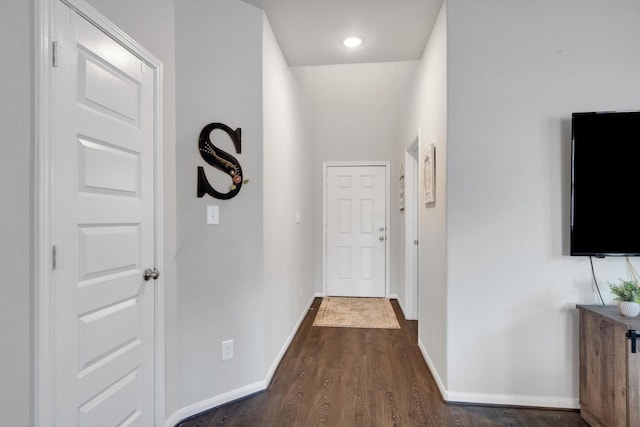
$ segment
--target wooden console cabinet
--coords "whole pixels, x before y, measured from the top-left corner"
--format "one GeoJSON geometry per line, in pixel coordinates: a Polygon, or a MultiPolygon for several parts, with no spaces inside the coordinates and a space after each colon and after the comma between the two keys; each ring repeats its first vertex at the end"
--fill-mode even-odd
{"type": "Polygon", "coordinates": [[[617,306],[578,305],[580,316],[580,416],[593,427],[612,427],[623,426],[636,427],[640,426],[640,341],[636,341],[636,353],[632,353],[632,343],[628,335],[633,331],[637,332],[640,340],[640,317],[634,318],[625,317],[619,314],[617,306]]]}

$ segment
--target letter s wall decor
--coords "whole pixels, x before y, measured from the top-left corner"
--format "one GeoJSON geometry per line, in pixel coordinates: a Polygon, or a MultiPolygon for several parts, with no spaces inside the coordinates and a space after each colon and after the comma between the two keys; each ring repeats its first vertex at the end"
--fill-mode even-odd
{"type": "Polygon", "coordinates": [[[237,154],[241,154],[241,129],[232,130],[229,126],[221,123],[210,123],[203,128],[199,137],[199,150],[202,157],[208,164],[216,168],[230,176],[232,183],[228,192],[224,193],[215,190],[210,184],[206,177],[203,167],[198,166],[197,196],[200,198],[207,194],[218,199],[230,199],[236,196],[239,192],[243,184],[249,181],[243,179],[243,174],[241,166],[237,159],[230,154],[218,148],[212,143],[211,138],[212,131],[216,129],[222,130],[229,136],[232,141],[237,154]]]}

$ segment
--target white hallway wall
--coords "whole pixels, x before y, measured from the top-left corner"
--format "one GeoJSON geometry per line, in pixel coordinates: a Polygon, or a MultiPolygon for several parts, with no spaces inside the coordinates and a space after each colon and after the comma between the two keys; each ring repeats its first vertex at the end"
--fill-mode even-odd
{"type": "MultiPolygon", "coordinates": [[[[406,101],[401,108],[398,145],[398,155],[402,160],[406,151],[419,129],[420,135],[419,158],[419,201],[418,206],[419,236],[419,343],[431,369],[443,389],[447,382],[447,321],[447,182],[448,176],[447,143],[447,13],[445,3],[442,8],[433,29],[418,68],[411,78],[410,90],[403,97],[406,101]],[[435,181],[436,185],[436,204],[424,204],[423,167],[424,150],[432,144],[436,147],[435,181]]],[[[400,265],[404,266],[404,229],[399,244],[401,252],[400,265]]],[[[404,275],[401,274],[400,286],[404,285],[404,275]]],[[[405,220],[404,213],[401,217],[402,229],[405,220]]]]}
{"type": "MultiPolygon", "coordinates": [[[[451,400],[576,407],[578,402],[578,319],[575,303],[597,303],[591,279],[588,259],[568,257],[570,169],[570,112],[640,108],[640,2],[629,0],[603,2],[596,0],[544,0],[532,2],[449,0],[447,6],[448,88],[447,199],[447,344],[446,385],[451,400]]],[[[606,259],[595,264],[601,283],[628,275],[621,259],[606,259]]]]}
{"type": "Polygon", "coordinates": [[[176,3],[178,250],[178,279],[179,409],[176,420],[265,387],[313,296],[313,199],[312,153],[305,105],[262,11],[241,1],[215,0],[182,0],[176,3]],[[236,197],[227,201],[196,197],[196,166],[202,165],[214,186],[221,191],[229,182],[201,159],[197,149],[198,135],[203,126],[211,122],[222,122],[234,128],[242,127],[242,154],[236,154],[229,139],[214,132],[214,143],[238,158],[249,181],[236,197]],[[204,222],[205,205],[220,205],[220,226],[207,226],[204,222]],[[235,355],[232,360],[220,361],[220,343],[229,339],[234,339],[235,355]],[[300,210],[301,224],[295,224],[295,213],[300,210]]]}
{"type": "MultiPolygon", "coordinates": [[[[421,130],[423,147],[432,142],[437,146],[437,203],[429,207],[420,206],[421,256],[420,340],[447,400],[457,401],[576,407],[578,398],[577,303],[597,303],[587,259],[568,257],[570,114],[574,111],[640,108],[638,74],[640,54],[637,48],[639,3],[622,0],[613,3],[563,1],[524,4],[501,1],[481,2],[449,0],[445,5],[422,59],[409,109],[401,115],[400,156],[418,126],[421,130]]],[[[629,275],[621,259],[594,260],[601,283],[629,275]]],[[[607,302],[612,298],[603,290],[607,302]]]]}
{"type": "Polygon", "coordinates": [[[0,406],[0,425],[28,426],[33,418],[31,401],[33,391],[32,352],[34,318],[33,314],[33,264],[34,178],[33,160],[34,152],[34,135],[32,131],[34,115],[32,76],[33,10],[32,2],[21,0],[3,0],[0,4],[0,56],[9,59],[11,66],[3,65],[0,69],[0,187],[0,406]]]}
{"type": "Polygon", "coordinates": [[[178,227],[178,296],[179,406],[184,407],[245,386],[259,383],[264,377],[264,332],[262,326],[265,314],[263,219],[262,39],[263,27],[263,12],[240,1],[208,0],[176,1],[176,72],[178,227]],[[202,127],[213,122],[221,122],[233,128],[242,128],[242,153],[237,155],[230,139],[221,131],[213,132],[214,144],[237,158],[249,183],[244,185],[237,196],[229,200],[196,197],[197,166],[203,166],[213,187],[223,192],[231,185],[229,178],[208,165],[201,157],[198,150],[198,138],[202,127]],[[205,223],[206,205],[219,205],[220,225],[212,226],[205,223]],[[221,361],[221,341],[234,339],[234,359],[221,361]]]}
{"type": "MultiPolygon", "coordinates": [[[[255,263],[248,262],[245,246],[262,251],[260,244],[240,242],[236,247],[239,269],[260,279],[245,281],[244,288],[236,286],[239,277],[216,278],[216,286],[238,292],[223,311],[216,307],[203,309],[199,301],[215,301],[219,306],[229,301],[215,286],[206,288],[212,269],[212,259],[217,259],[226,270],[230,270],[218,254],[228,253],[228,240],[216,240],[197,261],[202,261],[191,272],[204,278],[194,289],[190,280],[180,281],[186,285],[178,286],[176,279],[178,241],[188,248],[188,240],[200,232],[204,235],[210,230],[187,231],[188,235],[176,236],[175,225],[178,220],[187,225],[192,220],[194,230],[204,222],[204,209],[199,205],[176,220],[176,191],[195,201],[195,168],[200,159],[197,154],[197,136],[182,136],[184,157],[197,157],[176,179],[175,131],[176,100],[175,83],[175,2],[171,0],[154,1],[146,0],[124,1],[89,0],[90,4],[119,26],[164,63],[165,227],[166,343],[166,416],[187,406],[230,391],[264,377],[312,295],[312,267],[312,250],[298,251],[298,242],[312,234],[313,215],[309,190],[313,178],[298,180],[298,186],[283,197],[288,210],[294,205],[303,212],[302,224],[290,237],[288,228],[283,231],[286,244],[278,243],[278,250],[295,255],[292,260],[301,269],[285,278],[284,287],[295,292],[297,303],[288,302],[277,308],[277,316],[265,312],[263,316],[254,308],[271,302],[258,301],[254,289],[264,279],[260,274],[262,259],[255,263]],[[208,342],[210,335],[228,336],[237,332],[230,325],[243,329],[236,337],[236,358],[231,369],[219,361],[220,343],[217,337],[208,342]],[[222,370],[230,377],[238,377],[240,381],[221,382],[221,376],[207,377],[207,383],[192,379],[222,370]],[[265,330],[258,330],[259,339],[254,340],[255,325],[265,324],[265,330]],[[190,344],[179,352],[179,335],[190,344]],[[268,348],[262,345],[262,334],[269,334],[268,348]],[[176,180],[194,180],[178,188],[176,180]],[[249,379],[242,377],[247,370],[255,374],[249,379]],[[180,324],[178,317],[178,302],[182,304],[180,324]],[[190,321],[196,322],[198,326],[190,329],[190,321]],[[197,359],[205,350],[208,356],[197,359]]],[[[0,425],[30,425],[32,418],[32,389],[33,267],[31,237],[33,233],[33,135],[31,131],[33,117],[32,88],[32,30],[33,12],[31,2],[8,0],[1,3],[2,37],[0,44],[2,54],[13,59],[13,67],[3,69],[0,84],[3,102],[1,106],[4,132],[1,145],[2,205],[1,227],[2,283],[16,283],[16,286],[0,286],[2,325],[0,361],[5,369],[0,370],[0,425]]],[[[221,109],[240,115],[247,114],[253,117],[246,122],[256,135],[262,131],[261,69],[263,13],[241,2],[233,6],[243,11],[235,17],[245,25],[247,16],[252,18],[252,34],[244,40],[255,48],[244,56],[248,63],[229,61],[227,57],[211,52],[211,39],[217,39],[210,30],[193,46],[205,52],[223,78],[236,78],[239,69],[256,78],[254,87],[246,89],[245,95],[251,99],[240,99],[231,87],[226,98],[214,98],[215,109],[210,105],[193,107],[209,118],[221,109]]],[[[307,132],[302,123],[296,131],[283,135],[277,132],[271,135],[275,152],[283,152],[283,162],[298,162],[303,169],[311,153],[307,150],[290,150],[307,132]]],[[[245,190],[260,187],[262,162],[261,145],[251,160],[243,165],[256,174],[245,190]]],[[[244,210],[254,229],[262,229],[262,201],[260,195],[254,198],[252,207],[244,210]]],[[[200,94],[198,88],[217,78],[208,73],[201,81],[182,80],[187,87],[185,96],[196,102],[200,94]]],[[[271,97],[271,104],[283,105],[284,111],[272,120],[287,123],[295,109],[271,97]]],[[[226,2],[218,1],[209,15],[223,20],[235,14],[225,12],[226,2]]],[[[295,88],[290,75],[280,76],[273,72],[273,80],[280,80],[283,88],[288,86],[294,104],[295,88]]],[[[261,241],[260,233],[254,233],[243,224],[240,231],[230,231],[231,235],[240,235],[261,241]]],[[[204,6],[184,0],[181,4],[195,13],[208,10],[204,6]]],[[[277,159],[273,169],[265,172],[265,179],[278,180],[277,159]]],[[[220,24],[217,40],[225,40],[232,31],[220,24]]],[[[191,133],[198,133],[201,123],[187,130],[191,133]]],[[[276,295],[283,290],[273,284],[270,289],[276,295]]],[[[268,55],[278,62],[273,46],[268,55]]],[[[192,67],[202,70],[200,61],[192,67]]],[[[183,54],[194,54],[189,48],[183,54]]],[[[243,149],[249,148],[245,138],[243,149]]]]}
{"type": "Polygon", "coordinates": [[[398,183],[400,168],[397,158],[396,142],[398,137],[398,122],[399,104],[404,101],[398,97],[405,92],[411,74],[418,64],[414,61],[398,62],[296,67],[292,68],[302,87],[306,98],[311,102],[311,108],[314,150],[313,172],[315,181],[314,191],[315,205],[315,291],[320,294],[323,289],[322,253],[323,245],[323,189],[322,162],[333,161],[389,161],[391,185],[389,231],[391,257],[390,262],[391,276],[390,291],[393,296],[398,292],[398,239],[399,235],[398,216],[398,183]]]}
{"type": "Polygon", "coordinates": [[[294,327],[304,314],[315,293],[314,282],[314,219],[313,144],[310,122],[310,110],[308,101],[303,98],[301,89],[284,59],[268,21],[265,16],[263,36],[263,64],[264,182],[264,218],[265,306],[269,307],[264,318],[265,370],[269,376],[274,372],[286,342],[294,331],[294,327]],[[296,213],[300,213],[300,222],[296,222],[296,213]]]}

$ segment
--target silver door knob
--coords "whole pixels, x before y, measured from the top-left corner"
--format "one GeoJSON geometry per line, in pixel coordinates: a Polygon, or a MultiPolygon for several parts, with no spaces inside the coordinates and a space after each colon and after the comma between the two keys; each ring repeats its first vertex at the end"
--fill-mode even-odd
{"type": "Polygon", "coordinates": [[[380,226],[379,229],[380,232],[384,231],[384,227],[382,226],[380,226]]]}
{"type": "Polygon", "coordinates": [[[152,280],[150,279],[156,280],[159,276],[159,272],[156,268],[150,269],[152,268],[148,268],[144,270],[143,275],[144,280],[147,281],[152,280]]]}
{"type": "Polygon", "coordinates": [[[380,241],[384,241],[385,239],[385,237],[384,236],[380,236],[379,239],[380,241]]]}

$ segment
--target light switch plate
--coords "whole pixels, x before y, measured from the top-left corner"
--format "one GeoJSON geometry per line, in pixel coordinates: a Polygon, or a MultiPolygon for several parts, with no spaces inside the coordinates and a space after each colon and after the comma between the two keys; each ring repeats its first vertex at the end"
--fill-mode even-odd
{"type": "Polygon", "coordinates": [[[222,341],[222,360],[228,360],[233,358],[234,352],[234,341],[232,340],[222,341]]]}
{"type": "Polygon", "coordinates": [[[208,206],[207,207],[207,215],[206,213],[207,220],[207,224],[209,224],[214,225],[219,224],[219,206],[214,205],[210,205],[208,206]]]}

